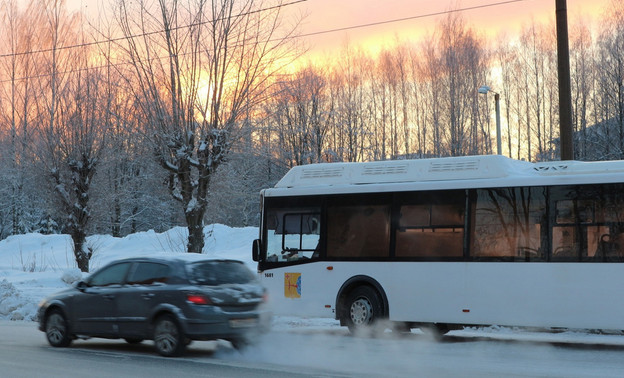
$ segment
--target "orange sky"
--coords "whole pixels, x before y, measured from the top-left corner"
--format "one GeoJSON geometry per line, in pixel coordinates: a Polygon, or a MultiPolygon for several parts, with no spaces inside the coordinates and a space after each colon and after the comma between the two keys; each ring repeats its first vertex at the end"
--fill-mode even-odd
{"type": "MultiPolygon", "coordinates": [[[[530,24],[532,20],[546,22],[555,20],[555,0],[527,0],[510,2],[514,0],[309,0],[283,8],[291,15],[307,14],[301,29],[302,34],[308,34],[372,23],[422,16],[459,8],[471,8],[500,3],[506,4],[464,11],[463,15],[468,24],[481,32],[493,37],[502,33],[513,36],[525,25],[530,24]]],[[[396,38],[417,40],[424,35],[433,31],[436,25],[445,15],[437,15],[378,25],[305,37],[304,41],[310,49],[309,54],[310,58],[334,54],[340,50],[347,40],[353,45],[365,47],[375,52],[386,44],[391,44],[396,38]]],[[[591,19],[601,16],[611,0],[567,0],[569,27],[580,17],[591,19]]],[[[110,3],[117,0],[66,0],[69,9],[83,9],[92,16],[97,13],[98,3],[110,3]]],[[[283,0],[285,4],[294,0],[283,0]]]]}
{"type": "MultiPolygon", "coordinates": [[[[397,19],[414,17],[443,12],[450,9],[479,7],[490,4],[504,3],[509,0],[327,0],[309,0],[303,3],[289,7],[308,15],[303,24],[302,33],[305,34],[397,19]]],[[[392,43],[396,38],[416,40],[433,31],[437,23],[445,16],[437,15],[367,27],[306,37],[312,55],[332,54],[341,48],[347,40],[354,45],[365,46],[375,52],[385,44],[392,43]]],[[[464,11],[463,15],[468,24],[480,32],[494,37],[500,33],[511,35],[517,34],[523,25],[530,24],[532,20],[546,23],[555,20],[555,0],[527,0],[464,11]]],[[[569,28],[573,28],[573,22],[580,17],[590,20],[602,15],[611,0],[567,0],[569,28]]]]}

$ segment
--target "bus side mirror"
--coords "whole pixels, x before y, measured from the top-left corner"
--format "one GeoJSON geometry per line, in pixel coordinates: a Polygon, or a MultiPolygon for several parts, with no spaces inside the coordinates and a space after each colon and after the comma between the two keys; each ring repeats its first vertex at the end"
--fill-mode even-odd
{"type": "Polygon", "coordinates": [[[261,245],[260,239],[256,239],[253,241],[252,248],[252,257],[253,261],[258,262],[259,260],[260,255],[261,245]]]}

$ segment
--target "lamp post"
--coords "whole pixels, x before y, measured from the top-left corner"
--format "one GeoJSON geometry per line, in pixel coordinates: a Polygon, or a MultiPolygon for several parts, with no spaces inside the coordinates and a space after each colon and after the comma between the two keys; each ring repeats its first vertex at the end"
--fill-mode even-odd
{"type": "Polygon", "coordinates": [[[488,86],[482,86],[478,89],[478,93],[482,94],[486,94],[490,92],[494,93],[495,97],[495,102],[496,124],[497,148],[497,154],[502,156],[501,136],[500,113],[500,94],[494,91],[488,86]]]}

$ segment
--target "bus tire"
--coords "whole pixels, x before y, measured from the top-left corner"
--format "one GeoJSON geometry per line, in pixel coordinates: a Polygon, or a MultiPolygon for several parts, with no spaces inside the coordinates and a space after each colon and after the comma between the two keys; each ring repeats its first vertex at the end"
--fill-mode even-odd
{"type": "Polygon", "coordinates": [[[351,333],[357,333],[366,330],[370,330],[378,320],[384,317],[382,301],[378,292],[370,286],[358,286],[348,294],[345,303],[346,308],[343,313],[345,317],[344,322],[348,327],[351,333]]]}

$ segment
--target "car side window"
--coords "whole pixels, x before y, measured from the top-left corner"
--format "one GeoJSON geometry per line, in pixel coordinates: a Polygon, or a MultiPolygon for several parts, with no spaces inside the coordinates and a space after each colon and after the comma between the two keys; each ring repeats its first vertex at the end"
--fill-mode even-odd
{"type": "Polygon", "coordinates": [[[169,277],[170,267],[164,264],[147,262],[139,262],[130,276],[127,283],[137,285],[151,285],[157,283],[166,283],[169,277]]]}
{"type": "Polygon", "coordinates": [[[120,263],[108,267],[95,273],[88,281],[89,286],[102,286],[121,285],[124,281],[126,275],[131,264],[129,263],[120,263]]]}

